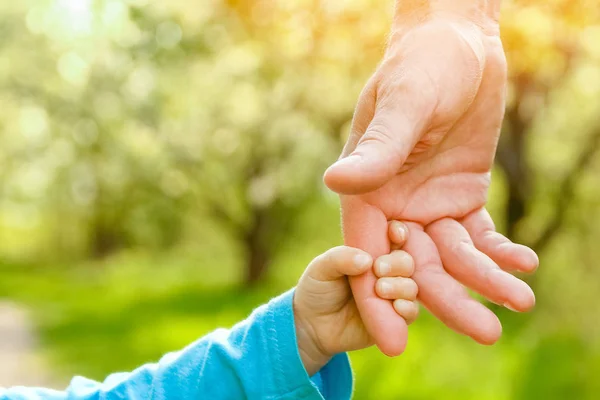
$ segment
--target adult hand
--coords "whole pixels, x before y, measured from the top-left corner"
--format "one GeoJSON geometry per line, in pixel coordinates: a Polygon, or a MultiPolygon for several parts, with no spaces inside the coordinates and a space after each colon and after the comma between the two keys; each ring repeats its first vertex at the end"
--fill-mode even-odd
{"type": "MultiPolygon", "coordinates": [[[[390,43],[382,63],[361,94],[355,114],[351,134],[340,160],[326,171],[325,180],[328,187],[341,194],[344,237],[347,245],[360,248],[376,257],[389,251],[385,225],[389,219],[412,221],[410,238],[406,248],[416,261],[415,280],[419,286],[419,298],[428,309],[448,326],[486,345],[495,342],[501,334],[501,325],[494,314],[478,302],[469,297],[462,283],[494,302],[518,311],[526,311],[534,305],[534,295],[528,285],[505,271],[534,271],[538,264],[537,256],[528,248],[514,244],[495,231],[493,223],[484,208],[490,183],[490,175],[505,108],[506,63],[499,35],[497,1],[401,1],[390,43]]],[[[406,325],[396,314],[390,305],[377,297],[373,291],[375,277],[369,272],[350,281],[361,314],[378,347],[388,355],[400,355],[406,344],[406,325]]]]}

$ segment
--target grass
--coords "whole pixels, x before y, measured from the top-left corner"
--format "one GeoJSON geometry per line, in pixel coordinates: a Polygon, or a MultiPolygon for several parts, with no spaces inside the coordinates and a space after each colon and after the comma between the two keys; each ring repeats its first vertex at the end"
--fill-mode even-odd
{"type": "MultiPolygon", "coordinates": [[[[177,350],[218,327],[227,327],[242,319],[256,307],[294,284],[307,262],[315,255],[338,242],[337,215],[308,209],[299,219],[302,224],[277,255],[270,279],[259,287],[246,289],[239,286],[239,265],[224,252],[228,245],[211,244],[211,252],[202,254],[180,249],[170,254],[124,253],[100,263],[88,263],[72,266],[49,265],[43,266],[0,267],[0,295],[28,305],[38,326],[46,359],[62,385],[73,375],[82,375],[95,379],[102,379],[111,372],[131,370],[143,363],[156,361],[166,352],[177,350]]],[[[479,400],[538,399],[595,399],[599,397],[600,351],[595,344],[581,337],[573,327],[566,326],[560,331],[549,330],[536,314],[518,315],[496,309],[504,325],[504,337],[496,346],[484,347],[452,332],[425,312],[411,328],[407,352],[398,359],[388,359],[373,348],[353,353],[351,357],[356,376],[356,399],[475,399],[479,400]]]]}

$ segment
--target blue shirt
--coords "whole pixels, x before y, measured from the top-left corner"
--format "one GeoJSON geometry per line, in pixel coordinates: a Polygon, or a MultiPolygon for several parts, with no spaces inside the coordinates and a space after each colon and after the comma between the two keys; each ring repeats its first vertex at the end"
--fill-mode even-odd
{"type": "Polygon", "coordinates": [[[65,391],[56,391],[47,389],[18,387],[0,390],[0,400],[33,400],[44,399],[59,400],[166,399],[212,399],[256,399],[267,400],[299,399],[303,400],[322,399],[347,399],[351,398],[353,378],[347,354],[336,355],[314,377],[309,377],[302,364],[297,347],[293,311],[293,289],[255,310],[250,317],[234,326],[231,330],[219,329],[195,342],[179,352],[166,354],[158,363],[141,366],[132,372],[113,374],[101,383],[80,377],[75,377],[65,391]]]}

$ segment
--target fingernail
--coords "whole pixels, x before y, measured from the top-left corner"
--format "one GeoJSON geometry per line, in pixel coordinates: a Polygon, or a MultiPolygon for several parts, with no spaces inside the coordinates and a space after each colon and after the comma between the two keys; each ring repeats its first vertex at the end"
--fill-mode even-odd
{"type": "Polygon", "coordinates": [[[379,261],[378,264],[379,275],[382,276],[387,276],[391,271],[391,266],[389,262],[383,261],[379,261]]]}
{"type": "Polygon", "coordinates": [[[392,290],[392,285],[388,282],[384,281],[380,281],[380,290],[383,295],[386,295],[391,294],[392,290]]]}
{"type": "Polygon", "coordinates": [[[360,269],[364,269],[370,266],[372,262],[372,258],[369,255],[365,254],[359,254],[354,257],[354,262],[356,267],[360,269]]]}
{"type": "Polygon", "coordinates": [[[400,223],[397,223],[393,225],[395,225],[395,229],[398,235],[403,241],[406,240],[407,234],[407,230],[404,224],[400,223]]]}
{"type": "Polygon", "coordinates": [[[517,310],[508,303],[506,303],[505,302],[504,307],[514,312],[518,312],[517,310]]]}

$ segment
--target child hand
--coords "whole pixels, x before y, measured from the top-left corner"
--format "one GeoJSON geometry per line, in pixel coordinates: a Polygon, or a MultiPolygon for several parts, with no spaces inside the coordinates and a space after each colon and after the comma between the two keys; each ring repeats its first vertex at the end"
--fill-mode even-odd
{"type": "MultiPolygon", "coordinates": [[[[361,250],[343,246],[332,249],[314,259],[309,265],[300,280],[295,292],[294,301],[294,312],[299,352],[307,372],[312,375],[322,368],[332,356],[338,353],[365,348],[373,344],[373,340],[369,335],[361,319],[352,295],[347,276],[357,276],[373,268],[378,278],[375,289],[378,296],[391,300],[397,313],[409,323],[413,322],[418,314],[418,306],[416,302],[417,285],[410,277],[415,269],[411,255],[403,251],[394,249],[390,254],[379,257],[375,262],[369,254],[361,250]]],[[[393,248],[400,248],[404,243],[408,235],[408,227],[397,221],[392,221],[389,225],[388,234],[393,248]]]]}

